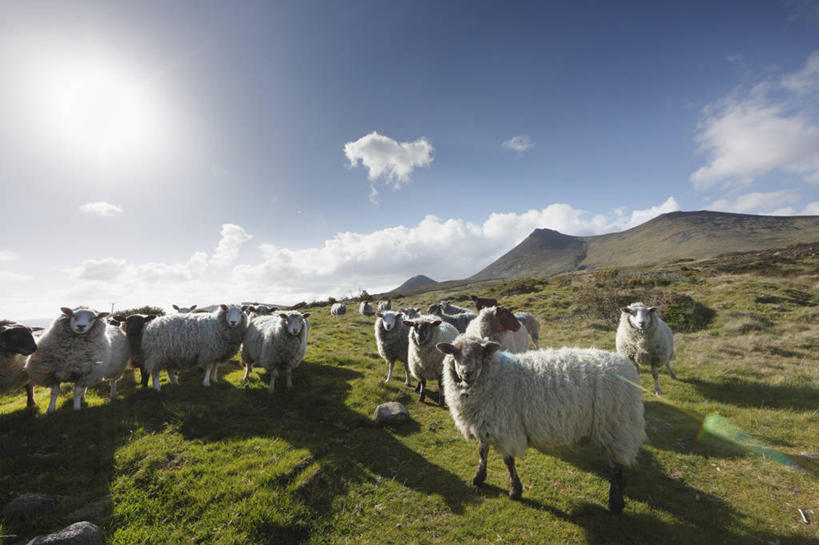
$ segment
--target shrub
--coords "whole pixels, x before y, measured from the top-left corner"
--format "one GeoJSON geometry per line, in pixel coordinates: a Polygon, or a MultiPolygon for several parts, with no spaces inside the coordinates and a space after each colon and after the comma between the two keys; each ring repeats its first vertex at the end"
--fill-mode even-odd
{"type": "Polygon", "coordinates": [[[336,303],[337,301],[335,297],[330,296],[327,300],[327,305],[331,305],[336,303]]]}
{"type": "Polygon", "coordinates": [[[542,279],[528,278],[513,281],[502,284],[497,292],[498,296],[510,296],[536,292],[541,291],[548,283],[542,279]]]}
{"type": "Polygon", "coordinates": [[[113,314],[117,315],[128,316],[132,314],[154,314],[160,316],[165,315],[165,311],[162,308],[148,305],[145,306],[127,309],[119,310],[113,314]]]}
{"type": "Polygon", "coordinates": [[[373,298],[366,290],[362,290],[358,298],[360,302],[371,301],[373,300],[373,298]]]}

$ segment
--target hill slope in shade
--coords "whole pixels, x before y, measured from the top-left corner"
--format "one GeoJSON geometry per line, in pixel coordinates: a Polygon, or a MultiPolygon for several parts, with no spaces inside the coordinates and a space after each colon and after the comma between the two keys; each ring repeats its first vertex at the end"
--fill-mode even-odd
{"type": "Polygon", "coordinates": [[[398,292],[412,290],[424,287],[436,285],[438,282],[424,275],[415,275],[393,290],[393,292],[398,292]]]}
{"type": "Polygon", "coordinates": [[[575,237],[547,229],[537,229],[512,250],[470,278],[474,281],[481,280],[545,276],[577,270],[648,265],[688,258],[697,259],[711,257],[727,252],[759,250],[796,244],[819,241],[819,216],[776,217],[703,211],[667,213],[641,225],[622,232],[588,237],[575,237]]]}

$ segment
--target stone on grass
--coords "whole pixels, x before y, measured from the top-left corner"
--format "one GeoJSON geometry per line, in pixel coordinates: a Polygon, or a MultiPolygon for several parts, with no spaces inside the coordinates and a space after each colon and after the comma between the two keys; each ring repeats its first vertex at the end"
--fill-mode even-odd
{"type": "Polygon", "coordinates": [[[15,498],[4,507],[1,514],[2,517],[8,524],[18,526],[31,524],[40,518],[50,513],[61,501],[61,497],[35,493],[25,493],[15,498]]]}
{"type": "Polygon", "coordinates": [[[406,407],[402,404],[398,402],[388,402],[378,406],[375,410],[373,418],[376,422],[386,424],[395,424],[407,422],[410,420],[410,415],[406,407]]]}
{"type": "Polygon", "coordinates": [[[105,540],[103,532],[95,524],[85,521],[72,524],[56,533],[36,537],[27,543],[27,545],[105,545],[105,540]]]}

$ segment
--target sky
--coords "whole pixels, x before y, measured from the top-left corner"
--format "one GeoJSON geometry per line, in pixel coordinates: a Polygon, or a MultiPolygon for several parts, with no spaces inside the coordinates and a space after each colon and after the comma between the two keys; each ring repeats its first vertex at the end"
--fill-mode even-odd
{"type": "Polygon", "coordinates": [[[0,317],[18,319],[56,316],[62,306],[88,305],[99,310],[248,301],[285,304],[389,290],[417,273],[441,280],[469,277],[515,246],[535,228],[550,228],[572,235],[595,235],[632,228],[664,212],[702,209],[773,215],[819,215],[819,0],[713,2],[323,1],[205,2],[30,2],[5,0],[0,7],[0,218],[6,226],[0,239],[0,317]]]}

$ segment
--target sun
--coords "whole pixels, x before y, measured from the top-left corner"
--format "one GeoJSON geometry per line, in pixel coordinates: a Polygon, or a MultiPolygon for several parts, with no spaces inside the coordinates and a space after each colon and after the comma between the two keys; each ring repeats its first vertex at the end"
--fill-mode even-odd
{"type": "Polygon", "coordinates": [[[161,136],[160,118],[155,97],[149,81],[139,78],[113,63],[108,64],[97,61],[66,62],[52,68],[43,82],[43,94],[51,136],[61,148],[73,154],[104,160],[119,160],[146,156],[157,147],[161,136]]]}

